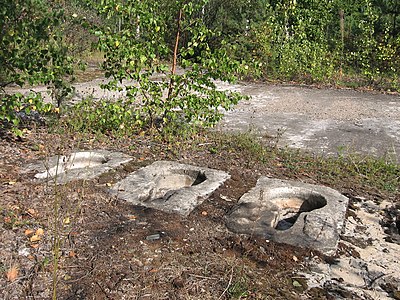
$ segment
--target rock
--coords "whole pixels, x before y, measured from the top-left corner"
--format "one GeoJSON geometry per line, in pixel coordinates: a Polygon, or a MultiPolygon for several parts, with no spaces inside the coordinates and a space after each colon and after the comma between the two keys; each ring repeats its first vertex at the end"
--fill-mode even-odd
{"type": "Polygon", "coordinates": [[[398,290],[394,292],[394,297],[396,300],[400,300],[400,290],[398,290]]]}
{"type": "Polygon", "coordinates": [[[152,241],[157,240],[159,240],[161,238],[161,234],[159,233],[155,234],[154,234],[146,236],[146,240],[152,241]]]}
{"type": "Polygon", "coordinates": [[[227,220],[227,225],[230,230],[238,233],[255,234],[279,242],[307,248],[312,248],[320,251],[327,255],[331,255],[335,253],[344,222],[348,202],[347,198],[331,188],[292,181],[288,181],[261,177],[254,188],[240,198],[238,205],[231,213],[227,220]]]}
{"type": "MultiPolygon", "coordinates": [[[[357,255],[346,255],[337,257],[334,263],[330,262],[326,263],[314,260],[310,261],[310,268],[311,272],[302,273],[298,274],[306,277],[310,287],[317,287],[319,288],[331,286],[338,287],[343,291],[351,293],[343,298],[380,299],[393,299],[400,286],[400,278],[398,270],[398,265],[400,249],[399,244],[386,241],[387,236],[382,227],[382,210],[379,206],[372,210],[371,206],[367,206],[362,204],[359,209],[355,210],[355,216],[349,216],[346,222],[340,243],[342,247],[346,247],[347,252],[357,253],[357,255]],[[350,294],[357,295],[349,297],[350,294]]],[[[385,207],[391,203],[387,201],[383,201],[380,206],[385,207]]]]}

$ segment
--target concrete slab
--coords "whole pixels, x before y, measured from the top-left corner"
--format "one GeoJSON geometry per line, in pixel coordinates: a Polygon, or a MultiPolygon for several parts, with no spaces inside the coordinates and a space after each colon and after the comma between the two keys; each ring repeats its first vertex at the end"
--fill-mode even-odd
{"type": "Polygon", "coordinates": [[[225,172],[217,170],[178,163],[171,161],[158,161],[133,173],[112,187],[112,192],[119,198],[140,206],[150,207],[167,212],[177,213],[185,216],[189,215],[192,210],[201,203],[231,176],[225,172]]]}
{"type": "Polygon", "coordinates": [[[305,270],[297,275],[306,277],[308,288],[324,288],[328,287],[332,290],[343,291],[342,295],[359,295],[353,299],[377,299],[381,300],[392,299],[400,299],[400,297],[395,298],[396,293],[400,292],[400,280],[399,263],[400,243],[394,243],[390,238],[391,236],[387,234],[387,228],[382,227],[382,213],[389,207],[393,207],[393,202],[384,200],[378,204],[372,201],[364,199],[363,201],[354,201],[352,209],[352,213],[347,219],[345,225],[344,232],[341,236],[341,243],[347,254],[335,258],[335,264],[330,264],[317,257],[313,257],[310,261],[310,271],[305,270]]]}
{"type": "Polygon", "coordinates": [[[231,231],[253,235],[262,236],[280,243],[285,243],[306,248],[316,249],[327,255],[333,255],[336,250],[340,234],[344,225],[345,215],[348,203],[348,199],[337,191],[327,187],[308,184],[299,182],[274,179],[261,177],[254,188],[240,198],[237,206],[228,217],[227,226],[231,231]]]}
{"type": "Polygon", "coordinates": [[[378,157],[388,155],[395,161],[400,162],[400,95],[388,95],[350,90],[323,89],[286,85],[257,84],[253,83],[232,85],[224,83],[219,83],[219,87],[226,90],[233,90],[251,96],[251,100],[241,102],[231,111],[227,111],[217,128],[222,131],[238,133],[250,131],[260,137],[267,135],[276,137],[279,142],[277,146],[301,149],[320,154],[332,155],[354,153],[373,155],[378,157]]]}
{"type": "Polygon", "coordinates": [[[120,165],[128,162],[132,160],[132,158],[124,153],[116,152],[112,152],[105,150],[92,150],[90,151],[84,151],[74,152],[69,155],[60,155],[51,157],[47,160],[34,163],[27,166],[27,171],[38,171],[34,178],[41,180],[57,182],[59,184],[63,184],[73,180],[84,179],[92,179],[120,165]]]}

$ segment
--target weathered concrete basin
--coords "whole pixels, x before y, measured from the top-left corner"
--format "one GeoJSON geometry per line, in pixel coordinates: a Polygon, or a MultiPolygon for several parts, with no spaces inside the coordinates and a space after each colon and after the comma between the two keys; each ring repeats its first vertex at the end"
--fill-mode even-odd
{"type": "Polygon", "coordinates": [[[275,241],[318,250],[326,254],[331,255],[335,253],[341,231],[344,225],[345,215],[348,203],[348,199],[338,192],[330,188],[293,181],[288,181],[261,177],[254,188],[240,198],[238,205],[231,213],[226,221],[229,229],[235,232],[262,236],[275,241]]]}
{"type": "Polygon", "coordinates": [[[133,159],[125,154],[118,152],[112,152],[105,150],[93,150],[89,151],[84,151],[74,152],[69,155],[64,155],[54,156],[45,161],[40,161],[28,166],[28,170],[33,170],[39,172],[34,177],[41,180],[52,180],[60,184],[79,179],[92,179],[124,163],[128,162],[133,159]]]}
{"type": "Polygon", "coordinates": [[[164,211],[178,213],[184,216],[188,216],[194,208],[200,204],[226,180],[230,177],[226,172],[168,161],[158,161],[133,173],[112,187],[112,193],[116,194],[118,198],[125,200],[134,204],[158,209],[164,211]]]}

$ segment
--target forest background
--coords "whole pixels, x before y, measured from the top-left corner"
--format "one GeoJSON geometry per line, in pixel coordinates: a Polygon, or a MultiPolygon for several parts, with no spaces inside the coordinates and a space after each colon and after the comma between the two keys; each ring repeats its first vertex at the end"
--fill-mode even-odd
{"type": "MultiPolygon", "coordinates": [[[[124,79],[142,80],[140,89],[146,91],[145,97],[151,96],[145,105],[147,118],[141,125],[155,122],[154,114],[166,121],[174,117],[170,112],[178,106],[191,108],[184,114],[205,120],[209,117],[210,101],[216,101],[215,105],[234,104],[240,99],[236,95],[226,98],[221,94],[210,93],[206,106],[201,106],[191,93],[172,92],[183,88],[188,82],[175,77],[176,67],[181,66],[195,71],[191,76],[191,82],[208,73],[210,77],[201,79],[197,86],[192,84],[188,90],[206,86],[212,87],[211,79],[231,80],[236,74],[246,79],[292,82],[333,86],[363,87],[392,92],[400,91],[400,3],[395,0],[283,0],[216,0],[178,1],[80,0],[65,1],[59,0],[19,0],[2,3],[0,11],[0,83],[3,91],[0,119],[13,123],[19,123],[13,112],[24,103],[31,103],[34,110],[51,110],[50,106],[43,104],[39,95],[4,94],[4,87],[14,84],[21,85],[47,84],[58,107],[71,91],[69,83],[74,80],[74,71],[92,57],[102,55],[102,67],[107,77],[113,78],[108,88],[118,88],[116,84],[124,79]],[[167,71],[164,67],[172,64],[171,79],[166,86],[155,87],[148,79],[152,73],[167,71]],[[168,101],[161,100],[162,89],[169,88],[168,101]],[[145,70],[149,76],[139,75],[145,70]],[[165,66],[159,62],[171,62],[165,66]]],[[[128,90],[134,98],[138,91],[132,85],[128,90]]],[[[135,120],[143,119],[143,109],[135,120]]],[[[210,118],[210,123],[215,123],[219,118],[210,118]]]]}

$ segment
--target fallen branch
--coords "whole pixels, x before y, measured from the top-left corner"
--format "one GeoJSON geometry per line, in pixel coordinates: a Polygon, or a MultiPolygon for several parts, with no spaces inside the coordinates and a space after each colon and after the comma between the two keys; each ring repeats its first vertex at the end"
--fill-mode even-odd
{"type": "Polygon", "coordinates": [[[223,292],[218,299],[218,300],[222,299],[222,298],[228,290],[230,288],[233,278],[233,266],[231,269],[231,273],[229,281],[227,286],[223,292]]]}

